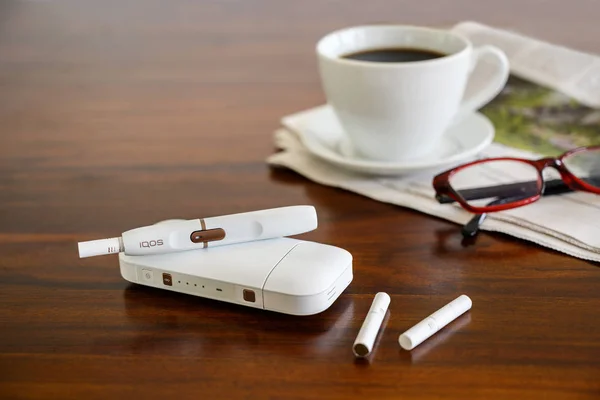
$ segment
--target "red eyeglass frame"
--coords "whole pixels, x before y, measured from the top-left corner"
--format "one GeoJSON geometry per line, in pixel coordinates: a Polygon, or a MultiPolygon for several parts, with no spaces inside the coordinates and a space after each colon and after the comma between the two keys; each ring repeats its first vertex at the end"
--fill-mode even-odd
{"type": "Polygon", "coordinates": [[[544,191],[544,187],[543,170],[547,167],[554,167],[560,174],[562,179],[570,189],[600,194],[600,188],[595,187],[578,178],[569,171],[564,164],[563,159],[577,153],[588,151],[596,151],[600,150],[600,145],[596,146],[580,147],[566,152],[557,157],[547,157],[536,160],[509,157],[489,158],[475,161],[451,169],[437,175],[433,180],[433,185],[437,196],[447,196],[451,198],[461,205],[465,209],[474,213],[485,213],[505,210],[520,207],[537,201],[542,195],[544,191]],[[492,161],[514,161],[526,163],[532,166],[537,170],[538,174],[539,193],[533,196],[506,204],[477,207],[471,205],[458,194],[450,185],[450,178],[456,173],[471,166],[492,161]]]}

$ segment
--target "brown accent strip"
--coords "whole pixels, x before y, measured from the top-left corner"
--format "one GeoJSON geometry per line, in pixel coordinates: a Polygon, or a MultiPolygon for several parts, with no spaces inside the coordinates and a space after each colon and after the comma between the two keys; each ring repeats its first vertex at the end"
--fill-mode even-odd
{"type": "MultiPolygon", "coordinates": [[[[201,227],[201,228],[204,232],[206,229],[206,225],[204,219],[200,219],[201,227]]],[[[204,241],[203,248],[207,248],[208,246],[208,245],[207,241],[204,241]]]]}
{"type": "Polygon", "coordinates": [[[225,238],[226,234],[222,228],[206,229],[206,224],[201,218],[201,225],[202,229],[192,232],[190,236],[190,240],[194,243],[203,243],[205,249],[208,247],[208,242],[222,240],[225,238]]]}

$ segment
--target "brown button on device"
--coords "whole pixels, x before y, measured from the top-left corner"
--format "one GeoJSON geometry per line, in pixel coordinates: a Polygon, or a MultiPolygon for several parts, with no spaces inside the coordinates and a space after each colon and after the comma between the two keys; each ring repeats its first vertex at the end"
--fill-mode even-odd
{"type": "Polygon", "coordinates": [[[256,300],[256,296],[254,291],[253,290],[245,289],[243,291],[243,299],[248,302],[255,302],[256,300]]]}
{"type": "Polygon", "coordinates": [[[168,286],[172,286],[172,279],[171,275],[167,273],[163,273],[162,276],[163,280],[163,284],[168,286]]]}
{"type": "Polygon", "coordinates": [[[225,231],[221,228],[216,228],[214,229],[202,230],[194,231],[190,236],[190,240],[195,243],[200,243],[205,242],[216,241],[221,240],[225,238],[225,231]]]}

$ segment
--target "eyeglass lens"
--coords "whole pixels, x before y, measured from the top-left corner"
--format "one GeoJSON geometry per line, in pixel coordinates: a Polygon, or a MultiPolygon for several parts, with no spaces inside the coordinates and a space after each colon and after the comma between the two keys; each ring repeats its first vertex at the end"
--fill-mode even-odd
{"type": "Polygon", "coordinates": [[[562,159],[564,164],[564,165],[570,173],[592,186],[600,188],[600,149],[593,149],[574,153],[562,159]]]}
{"type": "Polygon", "coordinates": [[[490,160],[477,164],[471,165],[456,172],[450,177],[449,182],[454,191],[460,196],[462,191],[476,188],[491,187],[508,184],[517,184],[509,187],[500,188],[490,191],[487,197],[476,199],[467,199],[463,198],[468,204],[474,207],[483,207],[488,206],[490,202],[505,199],[509,201],[502,201],[502,204],[508,204],[515,203],[541,194],[542,184],[541,178],[536,168],[528,163],[512,160],[490,160]]]}

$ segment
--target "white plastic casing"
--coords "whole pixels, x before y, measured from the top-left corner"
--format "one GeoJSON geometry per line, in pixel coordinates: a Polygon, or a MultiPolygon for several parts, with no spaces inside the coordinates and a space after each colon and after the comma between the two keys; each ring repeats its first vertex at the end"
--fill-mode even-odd
{"type": "Polygon", "coordinates": [[[224,229],[226,233],[225,238],[218,241],[208,242],[208,247],[238,243],[253,240],[267,239],[295,235],[313,230],[317,228],[318,223],[316,211],[313,206],[301,205],[303,206],[291,206],[216,217],[204,218],[207,230],[218,228],[224,229]]]}
{"type": "Polygon", "coordinates": [[[349,252],[337,247],[289,238],[278,238],[234,245],[167,254],[144,256],[130,256],[120,253],[119,257],[121,274],[128,281],[153,287],[294,315],[310,315],[324,311],[333,303],[352,281],[352,257],[349,252]]]}
{"type": "Polygon", "coordinates": [[[202,243],[195,243],[190,240],[191,233],[202,229],[199,218],[194,220],[180,220],[161,222],[154,225],[132,229],[121,234],[125,252],[129,255],[145,255],[167,253],[194,249],[203,247],[202,243]]]}
{"type": "Polygon", "coordinates": [[[127,231],[122,234],[125,253],[129,255],[144,255],[168,253],[210,247],[295,235],[314,230],[318,224],[316,211],[313,206],[301,205],[262,210],[201,219],[168,221],[127,231]],[[201,242],[192,242],[191,237],[192,232],[213,229],[222,229],[224,233],[224,239],[206,242],[206,246],[201,242]]]}

